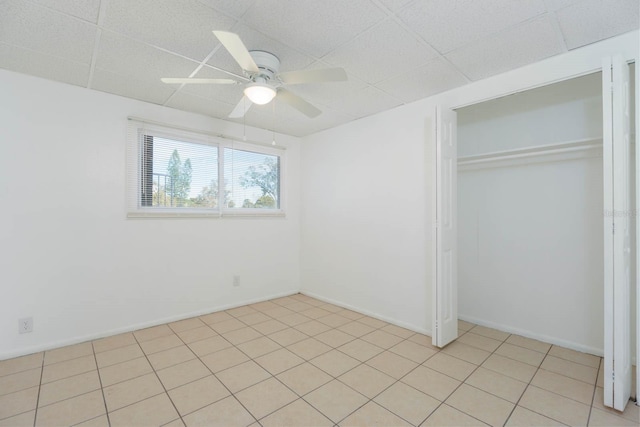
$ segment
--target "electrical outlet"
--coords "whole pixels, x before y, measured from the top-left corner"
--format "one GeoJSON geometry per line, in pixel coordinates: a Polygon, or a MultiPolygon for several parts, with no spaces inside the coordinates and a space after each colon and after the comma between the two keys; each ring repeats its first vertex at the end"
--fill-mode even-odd
{"type": "Polygon", "coordinates": [[[240,276],[234,276],[233,279],[233,286],[236,287],[240,286],[240,276]]]}
{"type": "Polygon", "coordinates": [[[23,318],[18,320],[19,326],[19,332],[20,334],[29,333],[33,331],[33,320],[32,316],[27,318],[23,318]]]}

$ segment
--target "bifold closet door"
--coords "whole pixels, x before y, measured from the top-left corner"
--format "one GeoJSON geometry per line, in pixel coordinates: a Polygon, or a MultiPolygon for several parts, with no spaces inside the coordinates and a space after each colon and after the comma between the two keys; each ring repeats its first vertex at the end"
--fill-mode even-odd
{"type": "Polygon", "coordinates": [[[443,347],[458,337],[457,294],[457,178],[457,128],[456,113],[452,110],[437,107],[435,113],[435,122],[433,140],[435,144],[435,153],[433,166],[435,195],[434,200],[434,226],[433,265],[434,271],[432,319],[432,344],[438,347],[443,347]]]}
{"type": "Polygon", "coordinates": [[[621,56],[604,58],[602,71],[603,81],[603,165],[604,187],[604,309],[605,316],[604,323],[604,405],[623,411],[630,397],[632,379],[630,341],[630,271],[631,251],[630,220],[631,209],[630,200],[630,128],[629,67],[621,56]]]}

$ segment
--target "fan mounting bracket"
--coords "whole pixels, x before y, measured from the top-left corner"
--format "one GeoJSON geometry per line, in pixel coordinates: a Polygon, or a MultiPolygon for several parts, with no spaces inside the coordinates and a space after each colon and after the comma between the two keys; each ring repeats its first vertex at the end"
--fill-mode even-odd
{"type": "Polygon", "coordinates": [[[255,73],[250,73],[249,77],[252,81],[256,81],[256,79],[265,79],[262,81],[273,81],[279,70],[280,62],[279,58],[270,52],[255,50],[249,52],[254,61],[259,68],[259,72],[255,73]]]}

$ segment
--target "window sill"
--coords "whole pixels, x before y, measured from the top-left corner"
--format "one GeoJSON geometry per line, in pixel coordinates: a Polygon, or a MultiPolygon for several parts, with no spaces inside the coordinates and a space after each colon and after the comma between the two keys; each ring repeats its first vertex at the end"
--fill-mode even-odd
{"type": "Polygon", "coordinates": [[[127,212],[127,219],[170,219],[213,219],[236,218],[285,218],[286,216],[285,212],[281,210],[275,211],[259,210],[261,211],[239,211],[205,212],[181,212],[159,211],[145,211],[127,212]]]}

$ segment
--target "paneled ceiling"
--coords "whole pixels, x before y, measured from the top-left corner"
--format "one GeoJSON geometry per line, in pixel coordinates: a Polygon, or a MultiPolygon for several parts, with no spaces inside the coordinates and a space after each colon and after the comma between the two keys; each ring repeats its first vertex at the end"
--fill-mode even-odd
{"type": "Polygon", "coordinates": [[[212,33],[212,29],[237,32],[249,49],[270,51],[281,59],[281,71],[343,66],[350,77],[347,82],[295,86],[290,89],[324,111],[313,120],[279,102],[251,108],[245,118],[247,124],[300,137],[429,96],[639,28],[639,0],[0,0],[0,68],[224,119],[243,96],[241,86],[166,85],[160,81],[160,77],[229,77],[221,69],[241,75],[242,71],[212,33]]]}

